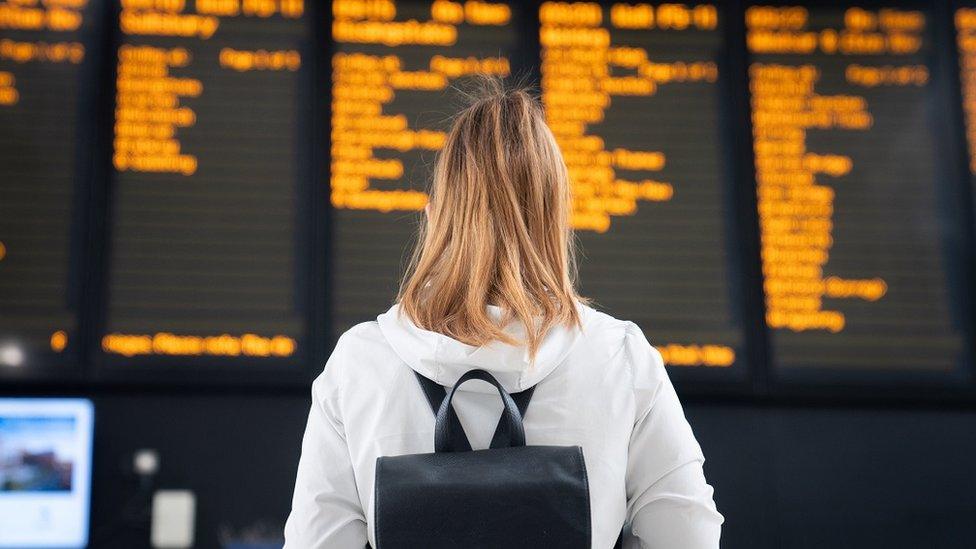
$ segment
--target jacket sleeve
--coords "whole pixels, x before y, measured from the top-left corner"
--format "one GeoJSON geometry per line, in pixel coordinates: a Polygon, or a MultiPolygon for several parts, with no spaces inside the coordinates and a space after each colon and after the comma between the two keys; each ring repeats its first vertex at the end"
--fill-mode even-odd
{"type": "Polygon", "coordinates": [[[340,348],[342,344],[341,339],[324,370],[313,383],[311,407],[303,440],[291,511],[285,526],[285,549],[334,549],[363,548],[367,545],[366,520],[361,506],[339,406],[340,348]]]}
{"type": "Polygon", "coordinates": [[[628,328],[624,349],[633,377],[637,415],[630,441],[626,479],[627,517],[624,529],[624,548],[681,549],[718,549],[723,517],[716,509],[712,487],[707,484],[702,469],[704,458],[665,370],[660,353],[650,345],[638,327],[632,324],[628,328]]]}

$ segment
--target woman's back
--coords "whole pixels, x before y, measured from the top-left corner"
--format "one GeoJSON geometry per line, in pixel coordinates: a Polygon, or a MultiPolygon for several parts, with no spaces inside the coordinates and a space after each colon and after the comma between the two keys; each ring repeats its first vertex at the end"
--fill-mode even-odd
{"type": "MultiPolygon", "coordinates": [[[[294,506],[286,530],[287,548],[361,547],[373,537],[374,462],[378,456],[431,452],[435,419],[413,371],[450,387],[469,368],[486,368],[512,393],[536,386],[524,420],[527,444],[582,446],[589,479],[594,548],[611,548],[626,522],[648,547],[693,549],[717,547],[722,517],[716,511],[702,473],[703,455],[684,417],[659,355],[633,323],[620,321],[581,304],[582,329],[554,328],[542,342],[532,369],[527,369],[525,347],[494,343],[477,348],[415,326],[394,307],[374,321],[360,324],[343,335],[323,373],[314,383],[312,408],[297,480],[294,506]]],[[[462,385],[453,403],[473,449],[487,448],[502,408],[494,387],[477,379],[462,385]]],[[[518,322],[508,328],[518,334],[518,322]]]]}
{"type": "MultiPolygon", "coordinates": [[[[581,446],[585,458],[594,548],[611,548],[623,529],[625,546],[695,549],[717,548],[722,520],[702,472],[703,458],[665,371],[661,358],[634,323],[621,321],[591,309],[575,290],[568,172],[538,102],[523,91],[506,91],[493,82],[456,118],[437,161],[425,225],[396,305],[373,321],[358,325],[342,335],[325,369],[313,385],[313,399],[303,446],[291,515],[285,528],[288,549],[363,547],[374,542],[374,478],[376,457],[432,452],[435,419],[415,372],[448,387],[475,367],[489,371],[511,394],[535,387],[524,421],[526,445],[581,446]]],[[[453,404],[474,449],[487,448],[503,408],[494,387],[478,379],[461,385],[453,404]]]]}

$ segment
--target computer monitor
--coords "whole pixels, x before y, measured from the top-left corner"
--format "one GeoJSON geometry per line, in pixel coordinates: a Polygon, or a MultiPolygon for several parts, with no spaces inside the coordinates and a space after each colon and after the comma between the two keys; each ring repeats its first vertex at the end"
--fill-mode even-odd
{"type": "Polygon", "coordinates": [[[92,403],[85,399],[0,398],[0,548],[83,548],[88,543],[93,417],[92,403]]]}

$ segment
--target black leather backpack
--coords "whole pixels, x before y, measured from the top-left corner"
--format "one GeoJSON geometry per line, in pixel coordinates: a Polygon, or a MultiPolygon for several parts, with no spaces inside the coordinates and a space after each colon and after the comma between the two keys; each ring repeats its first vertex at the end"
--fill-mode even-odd
{"type": "Polygon", "coordinates": [[[522,421],[534,388],[510,395],[488,371],[475,369],[465,373],[448,393],[438,383],[416,374],[436,416],[434,453],[377,457],[375,476],[375,549],[424,548],[546,548],[587,549],[591,547],[591,522],[588,480],[582,450],[579,446],[526,446],[522,421]],[[460,385],[473,378],[493,383],[505,404],[489,449],[473,451],[464,433],[451,402],[460,385]]]}

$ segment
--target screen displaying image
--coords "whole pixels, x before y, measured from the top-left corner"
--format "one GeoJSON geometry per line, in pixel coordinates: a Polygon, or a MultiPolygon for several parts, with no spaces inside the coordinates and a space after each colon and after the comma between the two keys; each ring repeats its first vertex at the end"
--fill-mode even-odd
{"type": "Polygon", "coordinates": [[[78,449],[75,444],[77,427],[75,418],[70,416],[46,417],[0,418],[0,492],[70,492],[72,487],[72,473],[78,449]]]}
{"type": "Polygon", "coordinates": [[[0,547],[84,547],[87,543],[92,423],[92,410],[90,401],[78,399],[0,399],[0,547]]]}

